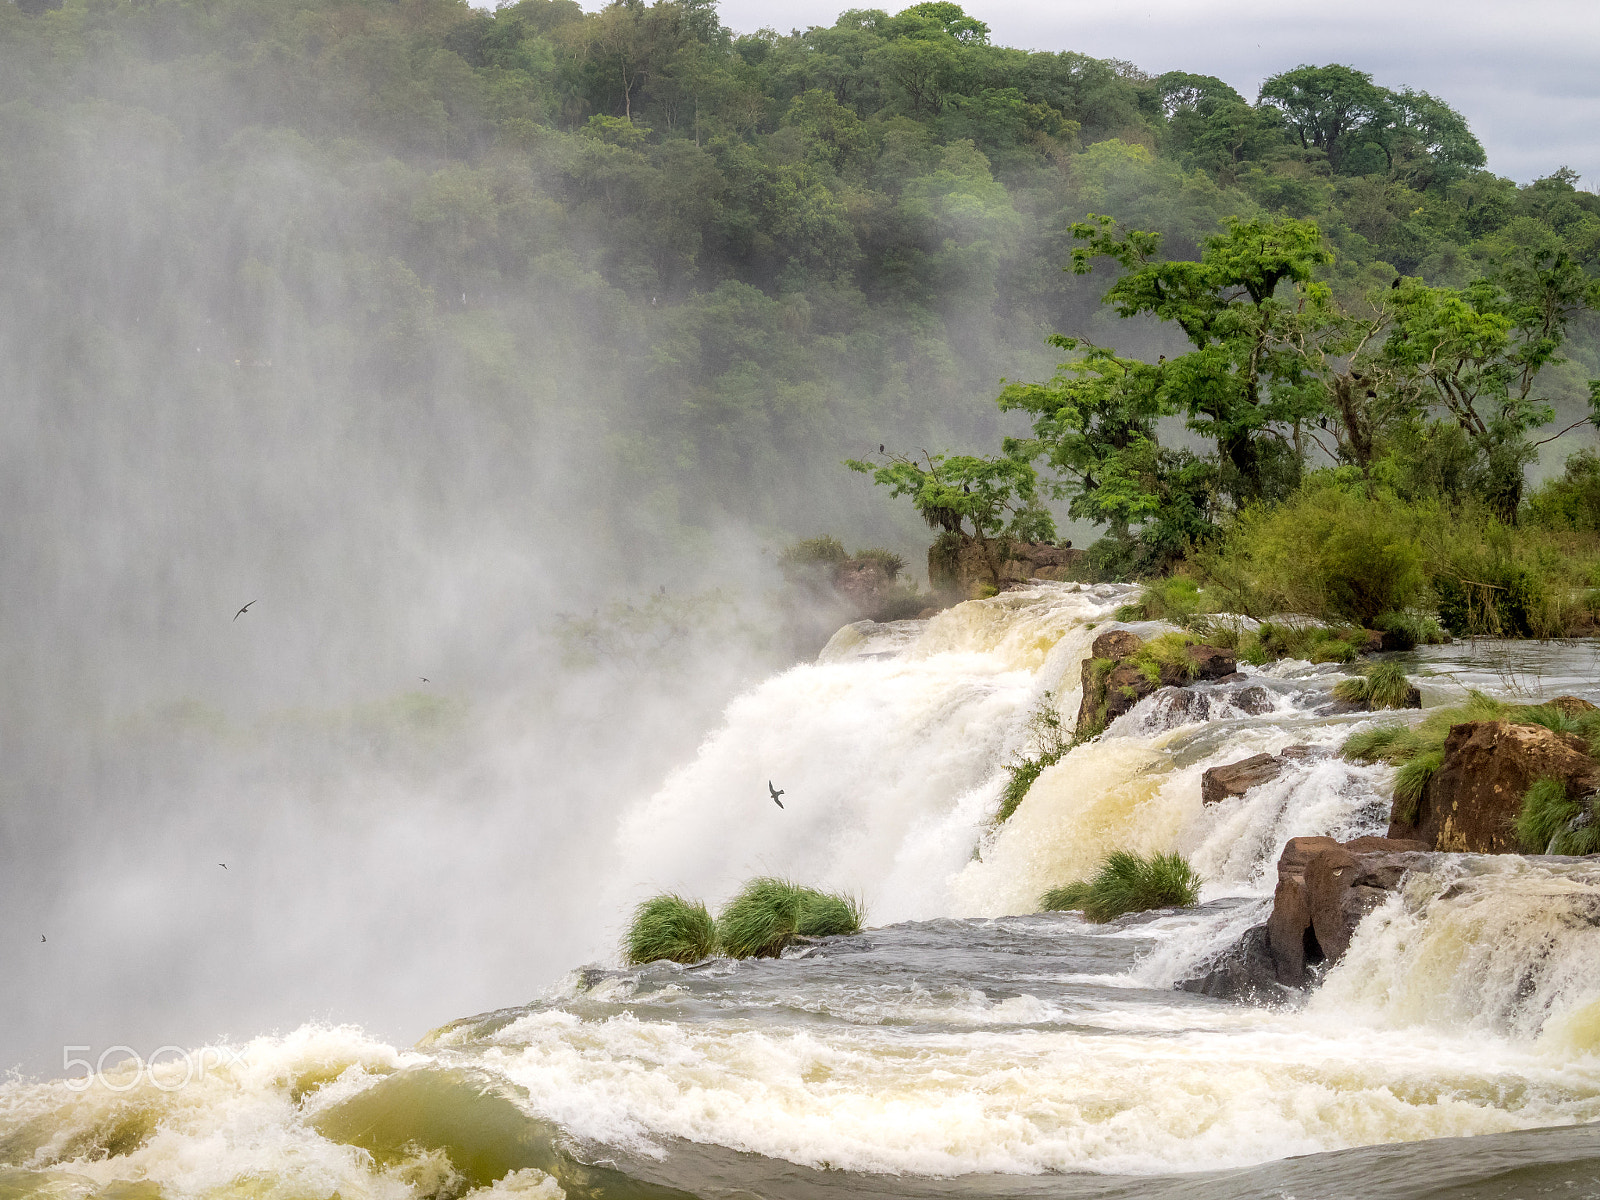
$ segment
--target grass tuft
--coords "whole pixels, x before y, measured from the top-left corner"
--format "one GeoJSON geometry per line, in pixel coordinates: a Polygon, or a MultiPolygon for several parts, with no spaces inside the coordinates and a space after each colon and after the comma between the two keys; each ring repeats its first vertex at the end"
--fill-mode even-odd
{"type": "Polygon", "coordinates": [[[1415,824],[1424,789],[1443,761],[1443,749],[1435,749],[1423,752],[1405,762],[1396,774],[1393,793],[1392,819],[1408,824],[1415,824]]]}
{"type": "Polygon", "coordinates": [[[771,876],[753,879],[723,908],[715,927],[724,953],[736,958],[777,956],[794,936],[822,936],[858,932],[864,914],[857,900],[823,892],[771,876]]]}
{"type": "Polygon", "coordinates": [[[1355,732],[1342,745],[1341,752],[1345,758],[1367,763],[1381,761],[1394,765],[1404,762],[1415,755],[1418,745],[1417,733],[1407,725],[1385,723],[1355,732]]]}
{"type": "Polygon", "coordinates": [[[1535,781],[1524,795],[1515,826],[1517,837],[1524,851],[1531,854],[1588,855],[1600,853],[1600,823],[1593,810],[1592,800],[1573,799],[1568,796],[1565,783],[1561,779],[1546,777],[1535,781]],[[1573,828],[1575,820],[1588,808],[1588,821],[1573,828]]]}
{"type": "Polygon", "coordinates": [[[1090,880],[1052,889],[1041,898],[1041,907],[1056,911],[1079,909],[1090,922],[1105,922],[1128,913],[1166,907],[1188,907],[1197,903],[1201,881],[1188,862],[1179,854],[1158,854],[1145,858],[1127,851],[1116,851],[1108,856],[1090,880]]]}
{"type": "Polygon", "coordinates": [[[716,926],[704,903],[688,900],[675,894],[663,894],[644,901],[636,909],[624,944],[624,957],[629,964],[638,965],[661,960],[688,963],[700,961],[715,954],[717,949],[716,926]]]}
{"type": "Polygon", "coordinates": [[[1340,700],[1352,703],[1363,703],[1373,710],[1405,708],[1411,685],[1403,670],[1394,663],[1377,663],[1360,668],[1358,677],[1339,681],[1334,688],[1334,695],[1340,700]]]}
{"type": "MultiPolygon", "coordinates": [[[[995,820],[995,824],[1003,824],[1016,810],[1037,778],[1045,768],[1058,762],[1074,744],[1072,738],[1065,732],[1060,712],[1056,705],[1054,693],[1046,691],[1029,719],[1028,726],[1036,752],[1006,767],[1009,776],[995,820]]],[[[1108,660],[1094,660],[1097,678],[1102,689],[1104,676],[1113,664],[1108,660]],[[1099,672],[1100,663],[1105,663],[1105,672],[1099,672]]]]}

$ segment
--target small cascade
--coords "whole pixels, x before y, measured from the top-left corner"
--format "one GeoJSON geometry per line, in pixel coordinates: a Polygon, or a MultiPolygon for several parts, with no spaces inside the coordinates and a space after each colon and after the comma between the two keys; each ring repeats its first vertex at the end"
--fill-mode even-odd
{"type": "Polygon", "coordinates": [[[1600,1048],[1600,860],[1509,856],[1452,857],[1432,871],[1413,873],[1390,900],[1361,923],[1348,951],[1309,1002],[1308,1011],[1338,1020],[1355,1019],[1386,1027],[1421,1026],[1456,1032],[1473,1031],[1535,1042],[1558,1055],[1593,1055],[1600,1048]]]}

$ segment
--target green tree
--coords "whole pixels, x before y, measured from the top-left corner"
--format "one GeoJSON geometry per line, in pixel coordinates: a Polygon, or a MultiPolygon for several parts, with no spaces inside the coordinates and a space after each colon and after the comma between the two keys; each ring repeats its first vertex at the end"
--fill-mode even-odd
{"type": "Polygon", "coordinates": [[[1072,271],[1087,274],[1095,257],[1110,257],[1125,270],[1103,298],[1122,318],[1145,315],[1176,323],[1195,350],[1164,363],[1160,384],[1173,411],[1186,413],[1189,429],[1217,443],[1222,485],[1238,504],[1282,494],[1299,478],[1299,424],[1323,412],[1322,400],[1306,384],[1303,359],[1285,344],[1285,332],[1302,297],[1296,292],[1280,296],[1280,288],[1303,289],[1317,268],[1332,260],[1315,223],[1272,217],[1230,222],[1226,232],[1206,238],[1199,262],[1162,259],[1160,234],[1135,230],[1119,236],[1110,218],[1091,214],[1089,220],[1072,226],[1072,234],[1084,244],[1072,249],[1072,271]]]}
{"type": "Polygon", "coordinates": [[[844,464],[852,470],[871,475],[876,485],[888,487],[892,496],[908,496],[928,526],[960,540],[977,543],[993,581],[997,585],[1007,543],[1055,539],[1054,519],[1040,501],[1037,473],[1029,460],[1009,453],[991,457],[967,455],[924,455],[921,460],[893,453],[884,464],[850,459],[844,464]]]}

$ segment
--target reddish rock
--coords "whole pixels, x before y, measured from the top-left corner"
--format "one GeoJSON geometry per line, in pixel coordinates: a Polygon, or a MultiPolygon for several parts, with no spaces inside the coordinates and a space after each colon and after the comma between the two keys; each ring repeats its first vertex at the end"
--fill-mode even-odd
{"type": "Polygon", "coordinates": [[[1457,724],[1448,731],[1442,763],[1427,784],[1411,823],[1392,814],[1389,837],[1413,837],[1435,850],[1475,853],[1515,853],[1521,851],[1513,827],[1526,789],[1536,780],[1545,776],[1563,779],[1574,798],[1600,789],[1600,766],[1589,756],[1583,739],[1537,726],[1501,721],[1480,721],[1457,724]]]}
{"type": "Polygon", "coordinates": [[[1283,759],[1270,754],[1262,753],[1233,763],[1207,769],[1202,776],[1201,785],[1202,804],[1214,804],[1231,797],[1242,795],[1251,788],[1275,779],[1286,765],[1283,759]]]}
{"type": "Polygon", "coordinates": [[[1595,711],[1597,706],[1592,703],[1575,696],[1563,695],[1554,698],[1546,702],[1547,706],[1555,709],[1570,717],[1576,717],[1588,712],[1595,711]]]}

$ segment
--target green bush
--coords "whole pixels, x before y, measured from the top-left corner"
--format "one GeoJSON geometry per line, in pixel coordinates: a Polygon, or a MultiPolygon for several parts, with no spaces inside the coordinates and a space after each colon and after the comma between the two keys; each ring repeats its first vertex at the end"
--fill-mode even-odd
{"type": "Polygon", "coordinates": [[[629,964],[639,965],[660,960],[688,963],[700,961],[717,953],[716,925],[703,902],[688,900],[675,894],[663,894],[644,901],[636,909],[624,944],[624,957],[629,964]]]}
{"type": "Polygon", "coordinates": [[[1330,638],[1313,642],[1309,655],[1309,661],[1315,664],[1330,663],[1346,663],[1351,661],[1358,655],[1355,648],[1350,642],[1340,639],[1330,638]]]}
{"type": "Polygon", "coordinates": [[[1550,479],[1527,496],[1524,519],[1529,525],[1550,530],[1600,532],[1600,457],[1591,450],[1584,450],[1568,458],[1562,476],[1550,479]]]}
{"type": "Polygon", "coordinates": [[[780,555],[780,563],[785,566],[801,566],[815,564],[834,564],[847,560],[849,556],[843,543],[828,534],[799,541],[785,548],[780,555]]]}
{"type": "Polygon", "coordinates": [[[1339,681],[1334,688],[1335,697],[1345,702],[1366,704],[1371,710],[1405,708],[1412,684],[1398,665],[1391,663],[1377,663],[1360,668],[1359,677],[1339,681]]]}
{"type": "Polygon", "coordinates": [[[1524,852],[1535,854],[1588,855],[1600,853],[1600,824],[1590,802],[1590,822],[1576,829],[1568,829],[1569,824],[1584,811],[1585,802],[1569,798],[1564,781],[1549,777],[1536,780],[1524,795],[1515,828],[1524,852]]]}
{"type": "Polygon", "coordinates": [[[734,958],[776,957],[795,936],[822,936],[858,932],[863,915],[858,903],[850,898],[829,894],[773,877],[759,877],[750,881],[723,909],[716,923],[718,938],[724,952],[734,958]]]}
{"type": "Polygon", "coordinates": [[[874,548],[858,551],[854,557],[857,561],[869,561],[878,563],[882,568],[889,579],[894,580],[906,566],[906,560],[900,555],[885,548],[874,548]]]}
{"type": "Polygon", "coordinates": [[[1052,889],[1041,898],[1041,907],[1055,911],[1079,909],[1089,921],[1101,923],[1129,913],[1165,907],[1189,907],[1197,903],[1201,881],[1188,862],[1179,854],[1156,854],[1146,858],[1127,851],[1116,851],[1108,856],[1090,880],[1052,889]]]}
{"type": "Polygon", "coordinates": [[[1378,615],[1372,623],[1371,628],[1402,638],[1400,649],[1408,650],[1420,645],[1442,644],[1448,636],[1437,620],[1428,615],[1407,611],[1392,611],[1378,615]]]}
{"type": "Polygon", "coordinates": [[[1255,506],[1242,511],[1216,547],[1196,553],[1190,563],[1206,584],[1214,583],[1228,602],[1220,605],[1257,616],[1286,611],[1366,625],[1380,613],[1425,606],[1431,597],[1420,533],[1421,513],[1388,495],[1345,490],[1337,476],[1325,473],[1309,477],[1301,489],[1277,507],[1255,506]]]}
{"type": "Polygon", "coordinates": [[[1122,606],[1117,610],[1116,619],[1121,621],[1164,620],[1179,625],[1187,625],[1203,610],[1203,597],[1195,581],[1183,575],[1173,575],[1163,578],[1152,580],[1145,584],[1136,602],[1122,606]]]}
{"type": "Polygon", "coordinates": [[[1343,744],[1340,752],[1348,759],[1365,762],[1381,761],[1396,765],[1414,756],[1419,746],[1418,734],[1410,726],[1395,724],[1373,726],[1353,733],[1343,744]]]}
{"type": "MultiPolygon", "coordinates": [[[[1066,735],[1053,693],[1046,691],[1029,719],[1030,737],[1036,749],[1034,754],[1006,767],[1009,777],[996,817],[996,824],[1004,823],[1012,815],[1042,771],[1060,760],[1073,745],[1073,740],[1066,735]]],[[[1095,660],[1106,664],[1109,671],[1109,660],[1095,660]]],[[[1104,675],[1100,673],[1102,688],[1104,675]]]]}

